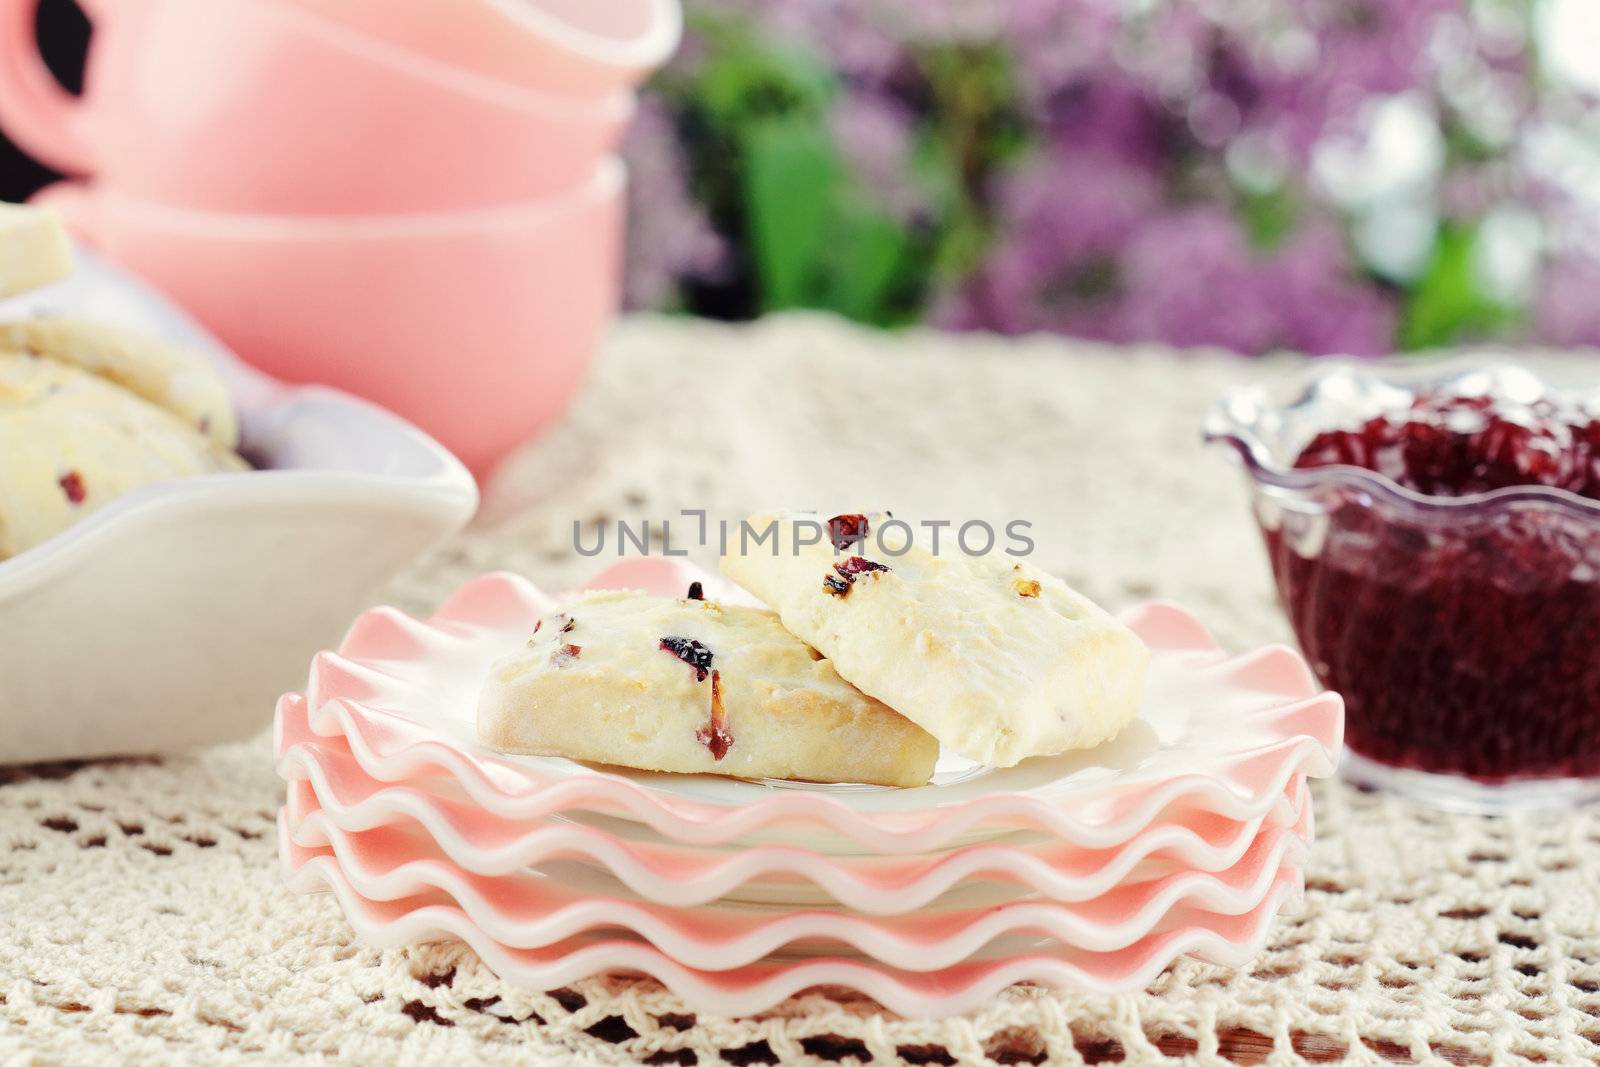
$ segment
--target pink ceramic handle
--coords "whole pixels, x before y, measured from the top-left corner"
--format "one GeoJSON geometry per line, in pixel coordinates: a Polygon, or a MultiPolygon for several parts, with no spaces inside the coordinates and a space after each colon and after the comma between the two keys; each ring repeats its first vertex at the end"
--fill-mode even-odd
{"type": "Polygon", "coordinates": [[[93,155],[78,134],[78,101],[57,83],[37,49],[34,18],[39,0],[0,0],[0,124],[17,144],[39,160],[59,170],[75,173],[90,173],[95,169],[93,155]]]}

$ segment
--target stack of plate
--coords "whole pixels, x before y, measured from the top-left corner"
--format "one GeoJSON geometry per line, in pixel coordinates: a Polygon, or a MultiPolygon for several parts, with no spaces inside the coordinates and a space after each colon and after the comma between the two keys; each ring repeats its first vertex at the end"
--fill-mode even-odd
{"type": "MultiPolygon", "coordinates": [[[[426,623],[382,607],[359,618],[339,650],[316,658],[306,696],[289,694],[278,705],[276,752],[290,790],[279,822],[283,863],[292,886],[304,891],[331,889],[359,934],[380,945],[455,938],[467,942],[502,978],[548,989],[600,971],[641,972],[658,978],[699,1012],[750,1014],[810,985],[848,986],[907,1016],[962,1012],[1018,980],[1105,993],[1141,988],[1184,953],[1235,966],[1259,953],[1276,912],[1299,899],[1313,822],[1306,777],[1331,774],[1342,731],[1341,700],[1318,690],[1302,659],[1284,646],[1228,657],[1194,618],[1173,604],[1147,603],[1123,615],[1154,653],[1141,718],[1101,748],[994,770],[947,757],[928,786],[912,789],[739,780],[588,767],[562,758],[503,756],[477,743],[474,722],[478,688],[492,662],[526,641],[535,619],[558,603],[512,575],[490,575],[469,583],[426,623]]],[[[698,577],[710,597],[733,590],[670,561],[651,559],[614,567],[588,587],[632,587],[673,596],[698,577]]]]}

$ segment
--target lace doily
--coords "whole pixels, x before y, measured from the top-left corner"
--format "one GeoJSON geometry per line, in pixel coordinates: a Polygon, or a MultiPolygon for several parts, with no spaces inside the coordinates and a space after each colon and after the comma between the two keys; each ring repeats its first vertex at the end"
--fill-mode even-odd
{"type": "MultiPolygon", "coordinates": [[[[265,737],[186,756],[0,770],[0,1062],[151,1062],[552,1063],[750,1064],[788,1062],[971,1064],[1142,1062],[1185,1057],[1200,1063],[1576,1061],[1600,1058],[1600,816],[1495,821],[1442,815],[1326,783],[1316,793],[1318,830],[1304,911],[1280,920],[1270,949],[1251,967],[1234,971],[1184,961],[1140,994],[1106,999],[1015,987],[973,1015],[939,1022],[902,1021],[854,998],[817,990],[749,1020],[695,1017],[649,981],[602,977],[550,992],[506,986],[457,945],[378,951],[357,944],[330,899],[295,896],[279,885],[272,818],[281,796],[265,737]]],[[[1222,455],[1199,449],[1196,428],[1205,407],[1228,383],[1283,367],[1149,349],[1112,350],[1043,338],[1020,341],[864,332],[818,317],[785,317],[747,328],[642,318],[620,326],[573,417],[503,470],[477,527],[394,583],[390,600],[423,611],[468,575],[507,566],[550,586],[572,582],[602,564],[572,551],[573,521],[672,519],[685,507],[732,518],[761,506],[888,505],[918,516],[1031,520],[1040,562],[1112,607],[1155,594],[1184,601],[1232,645],[1285,638],[1239,476],[1222,455]]]]}

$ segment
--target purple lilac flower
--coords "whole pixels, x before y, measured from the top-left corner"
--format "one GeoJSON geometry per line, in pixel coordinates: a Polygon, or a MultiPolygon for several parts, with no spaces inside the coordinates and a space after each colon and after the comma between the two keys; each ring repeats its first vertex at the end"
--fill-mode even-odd
{"type": "Polygon", "coordinates": [[[1542,343],[1567,347],[1600,345],[1600,302],[1595,297],[1600,291],[1600,260],[1584,251],[1572,251],[1558,257],[1547,266],[1539,298],[1533,313],[1532,339],[1542,343]]]}
{"type": "Polygon", "coordinates": [[[1249,354],[1283,348],[1315,354],[1377,355],[1390,349],[1395,327],[1394,311],[1382,296],[1354,281],[1342,237],[1331,225],[1311,226],[1269,255],[1250,250],[1235,219],[1224,209],[1205,205],[1153,218],[1129,245],[1121,261],[1125,291],[1113,328],[1113,339],[1124,341],[1158,340],[1180,346],[1218,346],[1249,354]]]}
{"type": "MultiPolygon", "coordinates": [[[[990,169],[966,186],[993,235],[987,253],[968,279],[941,280],[935,320],[961,329],[1052,330],[1111,340],[1164,340],[1183,345],[1216,344],[1251,353],[1282,346],[1313,352],[1379,353],[1392,346],[1397,301],[1360,275],[1336,218],[1307,173],[1312,150],[1331,134],[1352,135],[1367,103],[1391,94],[1418,91],[1451,121],[1468,111],[1475,83],[1461,73],[1474,64],[1502,80],[1519,131],[1533,110],[1523,51],[1473,35],[1467,0],[1270,0],[1239,6],[1184,0],[1144,5],[1102,0],[698,0],[703,9],[746,13],[765,37],[807,49],[838,70],[843,88],[831,119],[836,142],[867,190],[903,222],[927,222],[925,196],[910,176],[913,148],[933,120],[925,82],[914,74],[929,44],[996,45],[1008,53],[1024,118],[1038,143],[1020,165],[974,153],[990,169]],[[1269,252],[1251,246],[1231,206],[1235,195],[1222,156],[1241,134],[1266,153],[1300,207],[1298,228],[1269,252]]],[[[1587,296],[1600,281],[1600,263],[1569,255],[1555,263],[1533,319],[1535,331],[1551,341],[1600,340],[1600,315],[1590,314],[1587,296]]],[[[1503,151],[1487,162],[1452,162],[1432,194],[1446,212],[1471,220],[1504,196],[1533,204],[1537,197],[1515,152],[1503,151]]],[[[646,261],[630,272],[630,294],[664,292],[674,272],[714,269],[721,252],[697,213],[695,226],[655,226],[646,261]]],[[[680,215],[685,203],[681,166],[656,145],[648,211],[680,215]]],[[[636,162],[636,197],[645,168],[636,162]]]]}
{"type": "Polygon", "coordinates": [[[1312,354],[1340,354],[1356,356],[1380,356],[1392,350],[1397,327],[1396,309],[1389,297],[1358,278],[1342,231],[1328,219],[1303,226],[1289,241],[1255,266],[1259,286],[1277,321],[1277,346],[1312,354]]]}
{"type": "Polygon", "coordinates": [[[1219,28],[1200,2],[1154,4],[1148,9],[1125,17],[1119,38],[1115,41],[1110,60],[1149,86],[1152,93],[1174,101],[1198,90],[1204,85],[1209,59],[1219,28]]]}
{"type": "Polygon", "coordinates": [[[1123,291],[1112,322],[1111,339],[1120,341],[1157,340],[1183,347],[1216,345],[1247,353],[1268,350],[1276,340],[1276,319],[1264,294],[1237,222],[1225,209],[1206,204],[1147,218],[1119,257],[1123,291]]]}
{"type": "Polygon", "coordinates": [[[1053,144],[1058,146],[1058,158],[1086,152],[1095,158],[1116,159],[1119,165],[1134,165],[1156,172],[1169,154],[1173,116],[1147,88],[1118,68],[1112,68],[1059,88],[1040,117],[1041,126],[1053,144]]]}
{"type": "Polygon", "coordinates": [[[692,199],[687,185],[685,160],[670,116],[657,98],[643,97],[622,149],[629,171],[624,300],[628,308],[651,308],[669,305],[682,279],[711,277],[723,263],[727,253],[725,242],[711,227],[702,207],[692,199]]]}
{"type": "Polygon", "coordinates": [[[1160,201],[1162,186],[1152,170],[1087,146],[1081,151],[1056,149],[1045,153],[1003,185],[999,195],[999,239],[970,285],[945,296],[934,318],[950,328],[986,328],[1008,333],[1053,330],[1098,337],[1107,333],[1117,252],[1160,201]]]}
{"type": "Polygon", "coordinates": [[[901,42],[987,43],[1002,39],[1004,31],[1007,5],[993,3],[988,0],[923,0],[917,3],[907,3],[902,0],[856,0],[855,6],[863,10],[872,21],[901,42]]]}
{"type": "Polygon", "coordinates": [[[1037,113],[1044,114],[1059,91],[1104,70],[1121,23],[1114,0],[1084,0],[1078,3],[1063,3],[1058,0],[1013,0],[1008,4],[996,6],[1007,10],[1003,38],[1011,43],[1016,62],[1019,88],[1037,113]]]}
{"type": "Polygon", "coordinates": [[[1295,159],[1304,161],[1318,140],[1330,132],[1348,128],[1366,100],[1430,84],[1435,70],[1428,48],[1441,16],[1460,11],[1460,0],[1292,0],[1295,40],[1311,47],[1289,50],[1296,58],[1274,61],[1270,47],[1246,40],[1229,40],[1222,48],[1227,90],[1239,105],[1250,128],[1272,132],[1295,159]]]}
{"type": "Polygon", "coordinates": [[[881,0],[716,0],[700,5],[705,9],[748,14],[770,40],[805,46],[850,80],[867,85],[886,84],[904,64],[904,39],[885,31],[884,21],[898,6],[881,0]]]}
{"type": "Polygon", "coordinates": [[[1504,195],[1504,186],[1509,178],[1503,167],[1491,165],[1458,166],[1442,175],[1438,187],[1438,205],[1442,215],[1455,218],[1480,218],[1487,214],[1504,195]]]}
{"type": "Polygon", "coordinates": [[[846,92],[836,104],[830,121],[836,144],[865,188],[870,190],[876,202],[899,220],[907,222],[928,211],[926,197],[913,180],[911,173],[916,117],[903,103],[889,95],[863,90],[846,92]]]}
{"type": "Polygon", "coordinates": [[[1269,255],[1250,248],[1236,219],[1227,209],[1210,204],[1162,210],[1158,190],[1131,171],[1118,182],[1107,167],[1084,164],[1100,183],[1051,182],[1037,177],[1011,194],[1018,203],[1005,238],[970,286],[945,300],[936,320],[950,328],[988,328],[1010,333],[1046,330],[1117,342],[1161,341],[1183,347],[1218,346],[1249,354],[1285,347],[1313,353],[1376,355],[1390,349],[1395,328],[1395,312],[1387,298],[1356,281],[1340,232],[1329,223],[1310,227],[1269,255]]]}

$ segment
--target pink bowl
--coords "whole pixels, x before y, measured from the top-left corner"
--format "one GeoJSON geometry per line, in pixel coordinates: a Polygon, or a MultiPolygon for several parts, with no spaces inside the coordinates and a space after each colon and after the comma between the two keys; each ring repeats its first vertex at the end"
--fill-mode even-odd
{"type": "Polygon", "coordinates": [[[282,380],[332,384],[374,400],[424,427],[478,473],[564,412],[619,305],[623,173],[620,164],[608,161],[588,184],[566,197],[500,209],[446,214],[333,220],[200,213],[141,203],[120,194],[73,185],[52,186],[42,198],[59,206],[78,234],[112,259],[167,292],[246,360],[282,380]]]}
{"type": "MultiPolygon", "coordinates": [[[[24,148],[63,171],[94,176],[100,184],[139,199],[202,210],[315,215],[406,213],[518,203],[580,186],[616,145],[633,109],[633,96],[623,90],[585,100],[523,90],[404,50],[278,4],[248,0],[127,0],[89,5],[95,25],[81,101],[57,86],[37,54],[31,25],[38,0],[0,0],[0,123],[24,148]]],[[[388,11],[445,10],[439,5],[385,2],[388,11]]]]}
{"type": "Polygon", "coordinates": [[[380,40],[513,84],[554,92],[591,95],[636,85],[674,50],[681,32],[681,13],[677,0],[481,0],[398,3],[393,0],[279,0],[380,40]]]}

